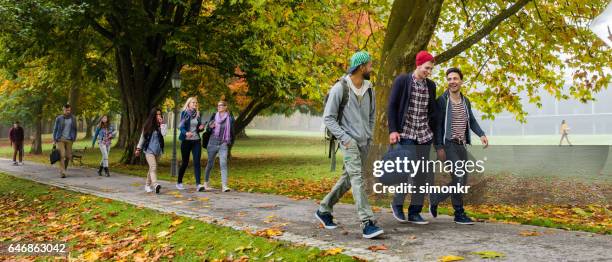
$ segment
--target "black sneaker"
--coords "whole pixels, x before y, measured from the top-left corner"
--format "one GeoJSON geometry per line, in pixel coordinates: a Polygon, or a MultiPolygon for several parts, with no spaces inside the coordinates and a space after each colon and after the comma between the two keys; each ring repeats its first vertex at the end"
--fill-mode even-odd
{"type": "Polygon", "coordinates": [[[315,213],[315,216],[326,229],[333,229],[337,228],[337,223],[336,225],[333,221],[333,217],[331,214],[327,213],[321,213],[318,209],[315,213]]]}
{"type": "Polygon", "coordinates": [[[371,239],[376,237],[384,233],[383,229],[379,227],[378,227],[370,220],[368,220],[363,226],[363,234],[362,236],[367,239],[371,239]]]}
{"type": "Polygon", "coordinates": [[[472,225],[474,224],[473,220],[471,220],[464,212],[463,214],[457,215],[455,216],[454,221],[457,224],[468,225],[472,225]]]}
{"type": "Polygon", "coordinates": [[[408,222],[415,224],[423,225],[428,224],[429,224],[429,221],[426,220],[422,218],[423,217],[419,214],[415,214],[411,215],[409,214],[408,218],[408,222]]]}
{"type": "Polygon", "coordinates": [[[18,162],[13,162],[13,166],[18,166],[18,162]]]}
{"type": "Polygon", "coordinates": [[[401,205],[393,205],[393,203],[391,203],[390,207],[391,207],[393,215],[394,218],[398,221],[402,223],[408,222],[407,221],[405,215],[403,211],[403,206],[401,205]]]}
{"type": "Polygon", "coordinates": [[[430,204],[429,207],[429,211],[432,216],[432,217],[436,218],[438,214],[437,208],[439,207],[436,205],[430,204]]]}
{"type": "Polygon", "coordinates": [[[161,186],[162,185],[157,184],[155,187],[155,192],[156,194],[160,194],[161,186]]]}

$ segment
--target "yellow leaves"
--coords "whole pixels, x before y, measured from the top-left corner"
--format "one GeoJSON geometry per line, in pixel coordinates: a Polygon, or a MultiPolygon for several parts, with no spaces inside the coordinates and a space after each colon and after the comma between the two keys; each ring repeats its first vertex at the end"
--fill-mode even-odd
{"type": "Polygon", "coordinates": [[[177,219],[173,221],[170,226],[173,227],[177,226],[183,223],[183,220],[181,219],[177,219]]]}
{"type": "Polygon", "coordinates": [[[439,260],[441,262],[446,262],[459,261],[464,260],[464,258],[459,256],[451,255],[445,255],[447,256],[440,257],[439,260]]]}
{"type": "Polygon", "coordinates": [[[324,251],[321,255],[324,256],[331,256],[339,254],[343,251],[343,249],[338,247],[336,248],[332,248],[324,251]]]}
{"type": "MultiPolygon", "coordinates": [[[[588,205],[501,205],[478,205],[469,207],[473,212],[492,216],[497,215],[502,215],[502,217],[497,216],[486,219],[495,222],[514,224],[521,224],[517,221],[525,221],[546,220],[557,224],[567,226],[568,229],[572,225],[589,226],[602,233],[609,229],[612,222],[612,213],[607,205],[590,204],[588,205]]],[[[538,222],[534,225],[540,225],[538,222]]]]}
{"type": "Polygon", "coordinates": [[[254,235],[267,238],[283,235],[283,231],[279,228],[274,227],[272,228],[263,229],[258,231],[252,234],[254,235]]]}
{"type": "Polygon", "coordinates": [[[501,253],[494,251],[480,251],[471,253],[478,255],[482,258],[485,259],[496,258],[500,258],[506,256],[502,253],[501,253]]]}
{"type": "Polygon", "coordinates": [[[89,251],[80,256],[79,259],[85,261],[95,261],[99,260],[101,252],[94,250],[90,250],[92,251],[89,251]]]}
{"type": "Polygon", "coordinates": [[[170,236],[170,232],[168,231],[161,231],[155,236],[158,238],[163,238],[168,236],[169,234],[170,236]]]}
{"type": "Polygon", "coordinates": [[[588,213],[582,209],[578,207],[574,207],[576,208],[572,208],[572,211],[576,212],[575,213],[585,217],[590,217],[591,215],[592,214],[588,213]]]}

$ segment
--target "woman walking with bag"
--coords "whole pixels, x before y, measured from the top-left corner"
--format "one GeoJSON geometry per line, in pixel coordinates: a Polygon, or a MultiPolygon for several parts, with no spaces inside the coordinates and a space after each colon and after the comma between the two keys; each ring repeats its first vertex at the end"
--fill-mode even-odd
{"type": "Polygon", "coordinates": [[[149,166],[145,188],[145,192],[151,192],[155,189],[155,193],[159,194],[162,186],[157,183],[157,164],[161,155],[163,152],[164,144],[164,140],[163,136],[165,136],[167,131],[166,125],[163,122],[163,116],[161,110],[157,108],[151,110],[148,118],[145,122],[135,154],[136,156],[140,156],[141,152],[144,152],[146,160],[149,166]]]}
{"type": "Polygon", "coordinates": [[[211,118],[207,126],[207,132],[211,132],[207,145],[208,159],[205,174],[205,181],[204,185],[207,190],[210,189],[209,183],[210,171],[212,170],[217,154],[219,155],[219,159],[221,171],[222,183],[222,192],[228,192],[231,190],[228,186],[227,182],[228,176],[228,169],[227,162],[229,149],[231,148],[234,138],[234,134],[233,130],[234,126],[234,118],[227,108],[227,103],[224,101],[219,101],[217,107],[217,111],[211,118]]]}
{"type": "Polygon", "coordinates": [[[183,177],[189,162],[190,153],[193,153],[193,163],[196,186],[196,190],[200,192],[206,188],[202,186],[200,182],[201,178],[201,146],[202,148],[200,133],[204,130],[204,126],[201,121],[200,114],[198,110],[198,102],[196,97],[190,97],[186,102],[181,113],[181,119],[179,125],[180,132],[179,139],[181,142],[181,150],[182,162],[180,167],[176,186],[180,191],[185,189],[182,183],[183,177]]]}
{"type": "Polygon", "coordinates": [[[98,175],[102,176],[103,169],[105,174],[108,178],[110,176],[108,160],[112,139],[116,133],[113,126],[110,125],[110,121],[107,115],[103,115],[95,131],[95,134],[92,141],[92,147],[94,146],[97,139],[99,147],[102,155],[102,159],[98,171],[98,175]]]}

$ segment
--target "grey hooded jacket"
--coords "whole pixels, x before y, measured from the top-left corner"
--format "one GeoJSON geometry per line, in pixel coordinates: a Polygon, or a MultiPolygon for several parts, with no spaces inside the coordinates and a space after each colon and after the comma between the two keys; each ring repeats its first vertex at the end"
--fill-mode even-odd
{"type": "MultiPolygon", "coordinates": [[[[372,140],[375,120],[375,96],[374,92],[365,92],[361,100],[349,87],[349,95],[347,104],[343,110],[342,117],[339,122],[337,119],[339,107],[341,103],[343,92],[343,85],[348,84],[345,82],[351,80],[345,76],[333,86],[329,93],[329,97],[324,110],[324,123],[331,133],[344,144],[348,142],[353,138],[359,146],[364,146],[370,144],[372,140]],[[374,96],[370,99],[370,93],[374,96]]],[[[372,88],[371,81],[364,80],[361,88],[372,88]]]]}

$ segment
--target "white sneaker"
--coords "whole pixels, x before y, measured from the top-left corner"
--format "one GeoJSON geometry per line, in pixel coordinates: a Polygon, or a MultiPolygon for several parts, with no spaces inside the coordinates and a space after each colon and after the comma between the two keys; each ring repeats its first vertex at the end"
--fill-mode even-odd
{"type": "Polygon", "coordinates": [[[185,188],[181,182],[180,184],[178,183],[177,182],[176,187],[178,190],[185,190],[185,188]]]}
{"type": "Polygon", "coordinates": [[[206,191],[210,190],[215,189],[211,187],[209,183],[210,182],[204,182],[203,186],[205,190],[208,190],[206,191]]]}
{"type": "Polygon", "coordinates": [[[225,192],[229,192],[232,190],[230,188],[226,186],[222,186],[222,191],[225,192]]]}
{"type": "Polygon", "coordinates": [[[199,192],[204,192],[206,190],[205,186],[198,184],[196,187],[196,191],[199,192]]]}
{"type": "Polygon", "coordinates": [[[153,191],[151,187],[152,186],[146,185],[145,186],[145,192],[149,193],[153,191]]]}
{"type": "Polygon", "coordinates": [[[23,162],[19,162],[19,165],[23,166],[25,164],[23,162]]]}

